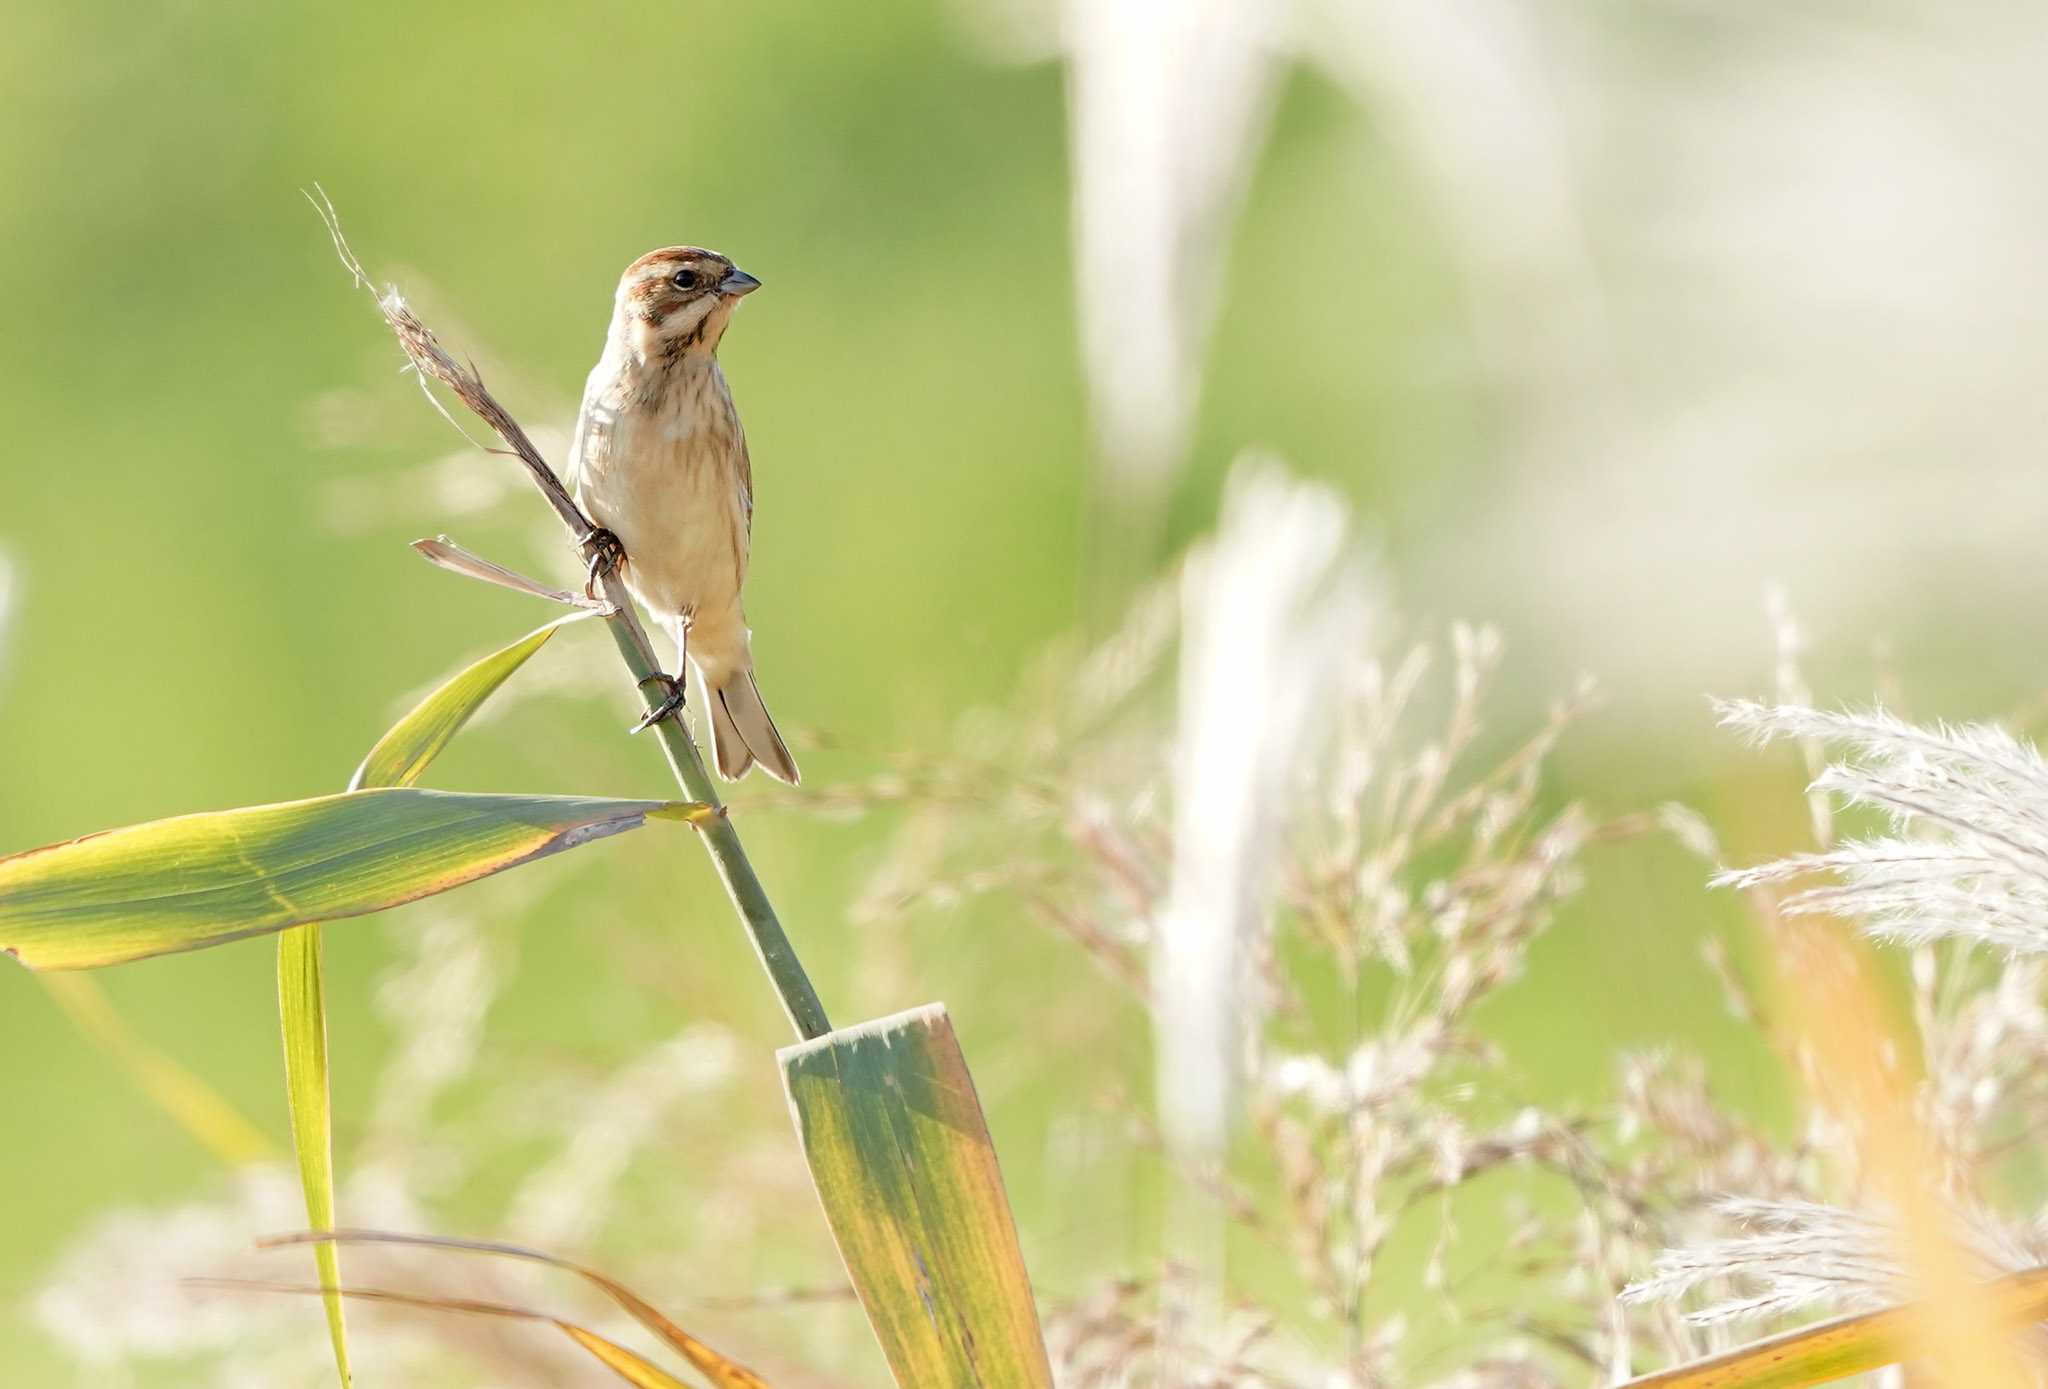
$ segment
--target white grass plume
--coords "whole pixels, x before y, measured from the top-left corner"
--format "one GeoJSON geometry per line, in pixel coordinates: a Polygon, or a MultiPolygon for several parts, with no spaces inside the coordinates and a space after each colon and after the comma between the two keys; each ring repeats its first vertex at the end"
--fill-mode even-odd
{"type": "Polygon", "coordinates": [[[1630,1304],[1674,1301],[1710,1284],[1739,1284],[1750,1290],[1685,1314],[1687,1323],[1698,1326],[1770,1318],[1826,1302],[1852,1310],[1874,1309],[1898,1298],[1906,1275],[1892,1253],[1897,1235],[1888,1225],[1865,1215],[1816,1202],[1733,1199],[1721,1201],[1715,1209],[1722,1218],[1746,1228],[1742,1234],[1663,1251],[1656,1260],[1650,1277],[1627,1286],[1620,1298],[1630,1304]]]}
{"type": "MultiPolygon", "coordinates": [[[[1844,1312],[1870,1311],[1915,1296],[1911,1274],[1897,1259],[1899,1232],[1888,1220],[1872,1214],[1812,1201],[1729,1198],[1716,1204],[1715,1213],[1744,1232],[1662,1252],[1655,1261],[1651,1276],[1628,1286],[1619,1296],[1627,1304],[1672,1302],[1708,1286],[1743,1290],[1685,1314],[1685,1320],[1696,1327],[1765,1319],[1825,1307],[1844,1312]]],[[[1988,1278],[2040,1264],[2039,1239],[1978,1208],[1955,1208],[1953,1225],[1965,1244],[1978,1276],[1988,1278]]]]}
{"type": "Polygon", "coordinates": [[[1826,766],[1812,784],[1845,804],[1873,808],[1890,817],[1894,834],[1851,840],[1825,852],[1792,856],[1717,876],[1716,886],[1753,887],[1829,876],[1833,882],[1796,891],[1782,903],[1786,911],[1860,919],[1872,936],[1909,945],[1952,937],[2025,953],[2048,952],[2048,765],[2033,746],[1990,724],[1915,726],[1882,711],[1832,713],[1795,705],[1773,706],[1739,700],[1718,705],[1722,724],[1761,741],[1783,738],[1809,740],[1848,750],[1849,758],[1826,766]]]}

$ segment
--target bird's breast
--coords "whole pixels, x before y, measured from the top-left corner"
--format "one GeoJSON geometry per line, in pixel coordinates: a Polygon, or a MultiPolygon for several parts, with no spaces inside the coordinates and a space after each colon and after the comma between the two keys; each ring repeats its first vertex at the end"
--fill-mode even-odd
{"type": "Polygon", "coordinates": [[[663,616],[736,613],[746,564],[747,536],[738,461],[743,444],[728,404],[679,390],[651,407],[607,408],[595,401],[585,408],[577,470],[579,496],[594,521],[617,533],[628,555],[627,584],[650,609],[663,616]]]}

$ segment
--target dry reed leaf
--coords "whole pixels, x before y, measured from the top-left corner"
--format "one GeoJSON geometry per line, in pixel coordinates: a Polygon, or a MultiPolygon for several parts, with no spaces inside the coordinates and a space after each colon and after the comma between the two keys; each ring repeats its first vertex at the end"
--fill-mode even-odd
{"type": "Polygon", "coordinates": [[[300,1243],[400,1245],[487,1255],[535,1262],[573,1274],[591,1283],[633,1318],[705,1374],[718,1389],[770,1389],[766,1381],[750,1369],[716,1351],[687,1332],[627,1286],[596,1269],[537,1250],[512,1244],[365,1230],[340,1230],[331,1232],[312,1231],[260,1242],[266,1247],[300,1243]]]}
{"type": "MultiPolygon", "coordinates": [[[[692,1389],[688,1384],[637,1353],[575,1323],[539,1311],[507,1304],[468,1299],[423,1296],[382,1289],[343,1287],[338,1290],[343,1298],[444,1312],[550,1324],[636,1389],[692,1389]]],[[[220,1280],[193,1280],[193,1286],[320,1296],[324,1290],[315,1286],[224,1279],[220,1280]]]]}

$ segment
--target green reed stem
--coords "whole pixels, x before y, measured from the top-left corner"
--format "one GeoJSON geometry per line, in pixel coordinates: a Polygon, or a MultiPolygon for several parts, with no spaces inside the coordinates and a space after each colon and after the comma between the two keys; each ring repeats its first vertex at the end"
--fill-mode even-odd
{"type": "MultiPolygon", "coordinates": [[[[789,1019],[803,1040],[813,1039],[832,1031],[830,1021],[755,871],[688,730],[678,713],[653,726],[676,778],[689,797],[718,811],[696,824],[732,902],[741,917],[789,1019]]],[[[654,677],[664,674],[642,627],[632,613],[627,596],[615,575],[606,575],[604,592],[619,614],[607,617],[607,625],[624,661],[646,695],[649,709],[659,705],[664,692],[654,677]]]]}

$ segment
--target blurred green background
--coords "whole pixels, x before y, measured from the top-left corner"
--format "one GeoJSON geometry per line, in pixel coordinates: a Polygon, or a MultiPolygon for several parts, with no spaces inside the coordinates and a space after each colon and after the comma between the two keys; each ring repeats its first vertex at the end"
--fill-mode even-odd
{"type": "MultiPolygon", "coordinates": [[[[1096,606],[1081,584],[1091,466],[1070,242],[1066,108],[1059,62],[1002,63],[942,4],[742,6],[32,5],[0,5],[0,419],[6,439],[0,546],[13,565],[16,608],[0,656],[0,849],[18,849],[121,822],[338,789],[405,693],[548,616],[520,600],[430,572],[403,542],[444,528],[480,551],[570,575],[506,460],[471,454],[435,473],[419,466],[462,445],[418,398],[368,304],[350,288],[300,190],[321,181],[374,274],[399,280],[531,425],[564,428],[599,345],[617,271],[648,247],[685,240],[723,249],[763,280],[722,351],[753,441],[759,507],[749,604],[764,687],[816,787],[952,745],[963,712],[1004,700],[1037,652],[1096,606]],[[423,483],[471,475],[509,484],[497,501],[423,483]]],[[[1506,619],[1511,710],[1531,715],[1582,666],[1612,677],[1613,704],[1567,746],[1558,792],[1613,811],[1683,796],[1715,814],[1740,856],[1788,844],[1800,823],[1791,762],[1739,753],[1711,733],[1703,677],[1643,682],[1638,644],[1559,600],[1522,552],[1455,545],[1522,490],[1518,402],[1475,368],[1469,278],[1445,208],[1386,118],[1326,71],[1289,70],[1234,233],[1196,260],[1223,288],[1196,433],[1152,567],[1208,526],[1230,460],[1257,444],[1353,497],[1412,615],[1506,619]]],[[[657,1214],[612,1224],[581,1255],[675,1252],[678,1297],[830,1280],[833,1256],[807,1200],[713,1267],[692,1267],[699,1213],[744,1196],[745,1157],[793,1162],[770,1061],[783,1024],[701,855],[680,833],[653,830],[525,871],[516,891],[477,899],[520,952],[484,1056],[497,1078],[531,1064],[601,1074],[692,1020],[725,1023],[746,1041],[720,1132],[665,1127],[659,1146],[705,1156],[702,1179],[645,1193],[657,1214]]],[[[1150,1228],[1139,1177],[1115,1162],[1085,1191],[1049,1181],[1054,1142],[1117,1076],[1142,1092],[1149,1056],[1134,1010],[1077,955],[994,904],[859,935],[845,920],[889,825],[744,808],[747,837],[838,1021],[947,1000],[976,1068],[1042,1293],[1063,1297],[1145,1259],[1150,1228]]],[[[110,1209],[170,1204],[217,1181],[216,1165],[75,1032],[29,974],[0,969],[7,1141],[0,1145],[0,1380],[63,1383],[67,1367],[26,1305],[65,1243],[110,1209]]],[[[1672,1042],[1706,1047],[1731,1094],[1772,1095],[1766,1052],[1726,1022],[1696,942],[1734,915],[1676,850],[1634,844],[1596,855],[1591,886],[1539,953],[1539,976],[1496,1018],[1547,1097],[1599,1095],[1623,1046],[1672,1042]]],[[[126,1017],[285,1142],[269,945],[257,941],[104,975],[126,1017]]],[[[1858,601],[1907,603],[1829,631],[1816,662],[1824,692],[1865,696],[1875,634],[1932,713],[1979,714],[2019,697],[2039,662],[1945,622],[1943,590],[1909,559],[1858,601]]],[[[431,779],[450,787],[661,795],[660,760],[621,735],[631,701],[619,692],[526,702],[456,746],[431,779]]],[[[395,948],[384,926],[357,921],[328,935],[342,1161],[385,1045],[369,996],[395,948]]],[[[1739,635],[1708,660],[1726,693],[1763,688],[1770,658],[1757,569],[1723,589],[1656,572],[1619,584],[1650,624],[1680,627],[1710,601],[1739,635]]],[[[510,1171],[449,1199],[450,1233],[491,1234],[510,1171]]],[[[579,630],[541,661],[608,667],[600,633],[579,630]]],[[[1588,516],[1578,553],[1605,565],[1600,516],[1588,516]]],[[[738,1320],[740,1346],[774,1344],[773,1324],[738,1320]]],[[[862,1331],[837,1308],[857,1380],[862,1331]]]]}

